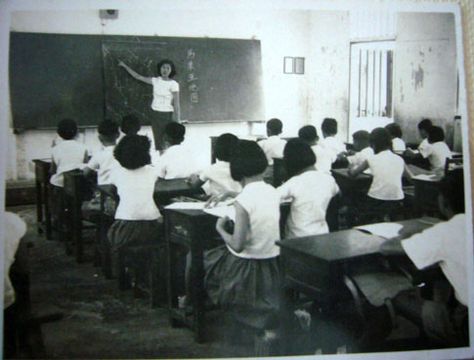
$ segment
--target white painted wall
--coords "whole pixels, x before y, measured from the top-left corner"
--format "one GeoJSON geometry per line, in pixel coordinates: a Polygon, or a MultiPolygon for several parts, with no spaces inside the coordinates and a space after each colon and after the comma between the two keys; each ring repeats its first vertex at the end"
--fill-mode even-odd
{"type": "MultiPolygon", "coordinates": [[[[12,13],[11,22],[11,31],[50,33],[163,36],[205,37],[249,39],[257,39],[261,41],[265,119],[279,117],[284,123],[284,136],[294,136],[301,125],[307,122],[308,116],[307,91],[307,75],[283,75],[283,56],[309,57],[307,37],[310,32],[310,16],[308,11],[280,11],[276,10],[261,12],[234,9],[232,10],[195,11],[147,10],[120,10],[118,19],[101,21],[97,11],[25,11],[12,13]]],[[[54,131],[40,130],[32,130],[10,137],[9,157],[15,159],[7,164],[7,179],[27,179],[34,177],[31,159],[49,156],[51,142],[55,135],[54,131]]],[[[254,125],[251,131],[246,123],[228,124],[187,124],[187,142],[199,151],[200,161],[207,162],[210,158],[210,146],[208,138],[226,132],[231,132],[242,136],[251,133],[264,134],[264,126],[254,125]]],[[[92,153],[99,146],[94,129],[83,130],[82,139],[92,153]]]]}

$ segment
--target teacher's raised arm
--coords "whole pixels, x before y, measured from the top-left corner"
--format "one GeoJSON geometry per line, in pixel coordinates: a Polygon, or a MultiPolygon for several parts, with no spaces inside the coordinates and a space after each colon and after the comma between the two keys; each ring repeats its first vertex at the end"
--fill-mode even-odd
{"type": "Polygon", "coordinates": [[[132,77],[140,81],[153,85],[153,99],[151,105],[153,112],[153,118],[150,119],[152,128],[155,146],[156,150],[163,150],[164,146],[163,134],[166,124],[173,121],[180,122],[180,111],[179,86],[178,82],[173,79],[176,74],[175,64],[170,60],[165,59],[157,63],[158,77],[146,77],[139,74],[132,69],[122,61],[119,61],[119,66],[123,67],[132,77]]]}

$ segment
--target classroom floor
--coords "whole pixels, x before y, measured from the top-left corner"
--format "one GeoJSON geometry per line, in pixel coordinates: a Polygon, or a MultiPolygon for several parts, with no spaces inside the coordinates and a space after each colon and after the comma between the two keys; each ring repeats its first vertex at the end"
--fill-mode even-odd
{"type": "MultiPolygon", "coordinates": [[[[151,309],[146,298],[135,298],[131,291],[118,291],[116,280],[105,279],[98,268],[92,265],[92,246],[86,247],[86,261],[78,265],[73,258],[65,255],[64,244],[54,241],[49,241],[36,234],[36,214],[34,206],[24,206],[7,209],[19,214],[28,224],[29,233],[33,236],[33,247],[29,249],[32,312],[36,316],[54,313],[62,313],[62,319],[42,324],[40,333],[36,335],[32,349],[22,349],[21,358],[194,358],[254,356],[251,338],[236,339],[227,335],[229,325],[220,311],[209,312],[207,316],[209,330],[208,341],[203,344],[195,344],[191,331],[186,328],[170,328],[168,321],[167,310],[162,308],[151,309]]],[[[317,334],[299,331],[292,336],[294,340],[292,355],[313,355],[321,345],[317,342],[323,338],[317,334]]],[[[392,340],[403,334],[416,334],[416,329],[402,322],[401,326],[391,336],[392,340]]],[[[320,332],[326,338],[334,340],[331,335],[332,327],[323,320],[316,321],[320,332]]],[[[345,351],[344,343],[339,340],[333,351],[345,351]]],[[[403,350],[400,348],[394,348],[390,350],[403,350]]]]}

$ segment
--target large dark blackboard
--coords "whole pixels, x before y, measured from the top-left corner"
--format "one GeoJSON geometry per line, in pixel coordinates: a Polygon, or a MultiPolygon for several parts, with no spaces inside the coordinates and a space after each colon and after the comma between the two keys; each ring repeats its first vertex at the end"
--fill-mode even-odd
{"type": "Polygon", "coordinates": [[[181,118],[193,122],[220,121],[244,121],[263,120],[260,41],[227,39],[78,35],[16,33],[11,34],[10,63],[10,82],[14,128],[35,128],[54,127],[60,118],[73,117],[82,126],[95,125],[106,116],[118,121],[124,114],[132,112],[138,115],[144,124],[148,123],[153,113],[150,107],[152,99],[152,86],[133,79],[117,62],[122,60],[143,76],[158,76],[156,65],[163,58],[169,58],[175,62],[178,74],[175,78],[180,84],[181,103],[181,118]]]}

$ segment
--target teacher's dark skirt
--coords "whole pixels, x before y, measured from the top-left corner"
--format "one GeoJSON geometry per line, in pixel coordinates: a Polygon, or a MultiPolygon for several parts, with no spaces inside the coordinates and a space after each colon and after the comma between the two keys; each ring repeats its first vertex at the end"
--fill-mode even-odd
{"type": "Polygon", "coordinates": [[[164,150],[164,130],[167,124],[173,121],[173,112],[167,112],[153,111],[153,118],[151,119],[151,123],[154,140],[156,150],[164,150]]]}
{"type": "Polygon", "coordinates": [[[205,277],[205,286],[209,297],[213,303],[220,306],[225,310],[231,311],[238,316],[240,321],[253,327],[262,328],[274,327],[275,321],[280,307],[281,291],[281,274],[279,257],[264,259],[248,259],[238,257],[229,252],[225,245],[206,252],[204,257],[205,277]]]}

